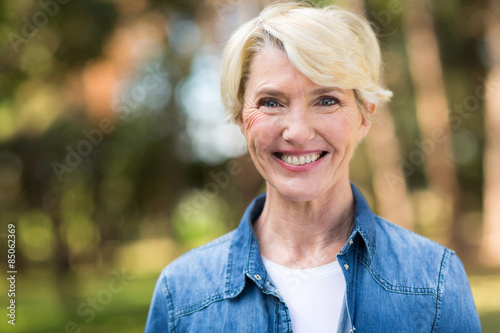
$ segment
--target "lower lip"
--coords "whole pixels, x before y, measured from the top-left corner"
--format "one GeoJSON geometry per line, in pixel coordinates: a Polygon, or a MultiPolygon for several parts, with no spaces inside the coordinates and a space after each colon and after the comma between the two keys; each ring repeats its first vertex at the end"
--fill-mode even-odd
{"type": "Polygon", "coordinates": [[[316,167],[322,160],[326,155],[326,154],[322,156],[317,160],[313,162],[301,165],[292,165],[285,162],[280,158],[274,155],[274,156],[282,166],[286,169],[290,171],[297,172],[302,172],[309,171],[316,167]]]}

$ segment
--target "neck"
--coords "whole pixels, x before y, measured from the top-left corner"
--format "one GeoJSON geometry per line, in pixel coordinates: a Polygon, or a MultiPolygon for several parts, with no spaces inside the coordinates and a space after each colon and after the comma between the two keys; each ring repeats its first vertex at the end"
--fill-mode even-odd
{"type": "Polygon", "coordinates": [[[340,184],[325,195],[312,201],[293,201],[281,195],[271,186],[267,185],[267,193],[265,205],[262,213],[255,223],[254,228],[259,244],[262,255],[268,259],[284,266],[295,268],[307,268],[320,266],[335,261],[336,255],[343,247],[349,235],[353,221],[354,213],[354,201],[348,180],[344,184],[340,184]]]}

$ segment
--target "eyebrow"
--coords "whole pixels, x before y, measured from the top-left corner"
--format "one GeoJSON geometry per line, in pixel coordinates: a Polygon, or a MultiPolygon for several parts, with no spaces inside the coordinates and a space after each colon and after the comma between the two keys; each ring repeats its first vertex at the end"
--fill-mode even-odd
{"type": "Polygon", "coordinates": [[[280,98],[287,97],[286,94],[279,90],[272,89],[268,88],[264,88],[256,91],[256,95],[267,95],[280,98]]]}
{"type": "MultiPolygon", "coordinates": [[[[256,95],[267,95],[273,97],[281,98],[285,97],[286,99],[287,95],[286,94],[279,90],[274,89],[270,88],[264,88],[256,91],[256,95]]],[[[311,91],[311,95],[320,95],[327,94],[333,92],[343,93],[343,90],[339,88],[333,87],[321,87],[314,89],[311,91]]]]}
{"type": "Polygon", "coordinates": [[[320,95],[329,93],[334,92],[343,93],[343,90],[339,88],[333,87],[322,87],[312,90],[312,95],[320,95]]]}

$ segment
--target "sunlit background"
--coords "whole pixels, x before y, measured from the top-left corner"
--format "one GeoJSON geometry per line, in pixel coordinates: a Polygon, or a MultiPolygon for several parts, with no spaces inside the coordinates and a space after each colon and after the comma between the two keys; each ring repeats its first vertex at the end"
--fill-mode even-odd
{"type": "MultiPolygon", "coordinates": [[[[245,143],[237,127],[226,119],[219,96],[221,48],[235,27],[255,16],[269,1],[221,0],[0,0],[0,301],[0,331],[6,332],[142,332],[155,282],[162,268],[177,256],[236,227],[245,207],[265,187],[247,155],[245,143]],[[16,226],[16,326],[7,324],[7,236],[9,223],[16,226]]],[[[396,0],[355,0],[334,2],[368,17],[380,36],[384,55],[386,85],[395,93],[391,103],[379,109],[378,118],[365,142],[358,147],[350,175],[378,214],[454,249],[464,261],[485,332],[496,332],[500,326],[500,26],[500,2],[493,0],[416,1],[396,0]]]]}

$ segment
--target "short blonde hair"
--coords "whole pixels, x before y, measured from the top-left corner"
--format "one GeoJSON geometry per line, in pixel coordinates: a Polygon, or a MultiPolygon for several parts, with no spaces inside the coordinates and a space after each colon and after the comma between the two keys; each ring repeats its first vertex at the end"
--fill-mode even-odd
{"type": "Polygon", "coordinates": [[[376,104],[381,101],[389,100],[392,95],[390,91],[381,87],[379,80],[381,71],[381,53],[377,38],[369,23],[362,17],[335,6],[319,8],[303,3],[278,3],[265,8],[258,16],[244,24],[233,33],[223,51],[221,77],[221,90],[222,100],[227,113],[234,119],[238,118],[242,109],[244,94],[249,75],[250,63],[253,55],[267,47],[275,47],[285,52],[292,63],[303,74],[318,85],[336,87],[343,89],[353,89],[359,106],[363,115],[371,120],[372,114],[367,110],[365,102],[376,104]]]}

